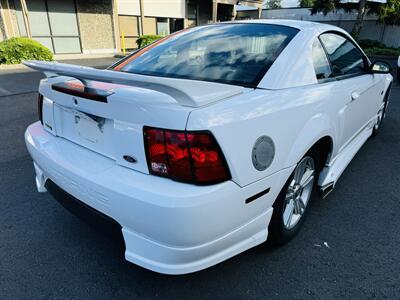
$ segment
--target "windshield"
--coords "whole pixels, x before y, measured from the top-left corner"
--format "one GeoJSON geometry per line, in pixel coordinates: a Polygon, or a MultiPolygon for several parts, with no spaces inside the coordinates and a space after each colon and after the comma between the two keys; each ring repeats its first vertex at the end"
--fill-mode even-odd
{"type": "Polygon", "coordinates": [[[134,54],[115,68],[115,70],[146,75],[189,79],[218,82],[246,86],[256,86],[283,49],[298,32],[295,28],[277,25],[263,24],[226,23],[203,26],[180,32],[176,35],[172,35],[141,50],[134,54]]]}

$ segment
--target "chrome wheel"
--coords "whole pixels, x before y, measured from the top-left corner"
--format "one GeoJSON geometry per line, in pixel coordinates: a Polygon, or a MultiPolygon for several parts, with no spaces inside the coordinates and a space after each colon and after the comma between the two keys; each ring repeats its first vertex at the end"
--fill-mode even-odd
{"type": "Polygon", "coordinates": [[[288,230],[292,229],[299,222],[302,217],[309,202],[312,192],[314,184],[315,176],[315,167],[314,160],[310,157],[306,155],[299,163],[296,168],[294,172],[294,176],[288,187],[285,198],[284,203],[284,207],[282,216],[283,220],[284,227],[288,230]]]}

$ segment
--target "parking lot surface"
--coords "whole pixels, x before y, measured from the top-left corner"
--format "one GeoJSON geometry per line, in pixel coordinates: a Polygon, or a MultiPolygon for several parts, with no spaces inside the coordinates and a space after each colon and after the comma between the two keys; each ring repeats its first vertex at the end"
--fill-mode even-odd
{"type": "MultiPolygon", "coordinates": [[[[113,298],[134,299],[267,299],[287,299],[377,298],[400,299],[400,260],[399,256],[400,234],[400,86],[394,86],[390,100],[389,109],[380,134],[367,142],[345,171],[332,194],[323,200],[316,198],[303,228],[297,237],[288,244],[279,248],[272,248],[262,245],[206,270],[188,275],[176,276],[160,275],[124,261],[119,245],[115,241],[90,227],[64,209],[46,193],[37,193],[34,181],[34,170],[23,140],[23,134],[26,127],[37,120],[35,89],[42,75],[36,72],[18,71],[0,71],[0,299],[109,299],[113,298]]],[[[111,64],[112,60],[100,61],[81,61],[86,64],[99,66],[111,64]]]]}

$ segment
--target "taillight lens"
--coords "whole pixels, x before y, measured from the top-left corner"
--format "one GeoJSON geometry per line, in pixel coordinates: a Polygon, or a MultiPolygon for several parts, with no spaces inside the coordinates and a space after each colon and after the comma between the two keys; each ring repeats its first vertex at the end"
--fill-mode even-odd
{"type": "Polygon", "coordinates": [[[167,177],[175,180],[200,184],[211,184],[225,181],[230,179],[230,174],[224,157],[219,146],[211,133],[207,132],[192,132],[169,130],[145,127],[144,133],[147,159],[150,173],[156,175],[167,177]]]}
{"type": "Polygon", "coordinates": [[[43,126],[43,95],[39,93],[38,95],[38,99],[37,103],[38,107],[38,116],[41,123],[43,126]]]}

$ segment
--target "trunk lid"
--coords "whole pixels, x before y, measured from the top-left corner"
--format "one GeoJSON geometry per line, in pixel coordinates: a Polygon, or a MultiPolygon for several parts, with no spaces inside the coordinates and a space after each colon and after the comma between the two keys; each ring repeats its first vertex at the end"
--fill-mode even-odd
{"type": "Polygon", "coordinates": [[[107,70],[101,70],[64,64],[43,62],[29,62],[25,64],[34,69],[44,72],[48,78],[42,80],[38,91],[44,96],[43,105],[43,120],[45,129],[56,135],[71,141],[83,147],[90,149],[114,160],[119,164],[148,174],[143,134],[143,127],[148,126],[176,130],[185,130],[189,114],[192,110],[242,93],[246,90],[251,90],[239,86],[180,79],[151,77],[107,70]],[[63,91],[56,87],[67,82],[73,85],[77,83],[84,87],[90,87],[91,92],[101,91],[102,97],[95,97],[63,91]]]}
{"type": "Polygon", "coordinates": [[[56,91],[51,87],[55,84],[72,79],[64,77],[43,79],[38,92],[44,96],[43,105],[43,121],[46,129],[56,135],[99,153],[114,160],[119,164],[143,172],[148,173],[147,164],[144,149],[143,126],[148,126],[181,130],[185,129],[188,117],[192,108],[181,106],[172,98],[162,93],[141,88],[113,86],[113,94],[107,97],[107,102],[101,102],[56,91]]]}

